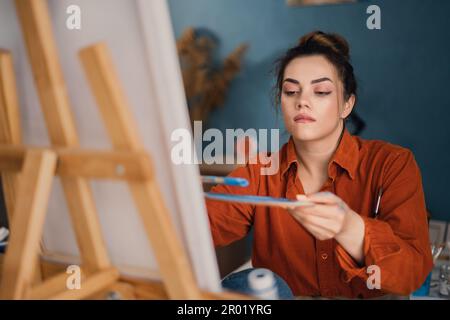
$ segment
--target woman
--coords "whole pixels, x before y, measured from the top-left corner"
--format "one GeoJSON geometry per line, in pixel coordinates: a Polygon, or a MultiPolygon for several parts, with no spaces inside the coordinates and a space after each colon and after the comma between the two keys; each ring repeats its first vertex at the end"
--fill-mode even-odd
{"type": "Polygon", "coordinates": [[[250,182],[249,188],[217,186],[211,191],[224,193],[261,195],[311,201],[315,205],[288,210],[278,208],[229,203],[207,200],[207,207],[213,239],[216,246],[224,246],[245,236],[253,225],[254,231],[252,266],[270,269],[287,283],[296,296],[354,297],[367,298],[380,296],[388,293],[406,295],[419,288],[432,268],[426,210],[420,172],[411,150],[379,140],[365,140],[350,134],[344,124],[355,106],[357,85],[350,61],[348,44],[341,36],[317,31],[303,36],[296,47],[289,49],[278,63],[277,90],[285,125],[291,137],[279,152],[279,171],[273,175],[260,175],[262,163],[249,164],[232,172],[231,176],[247,178],[250,182]],[[372,212],[381,193],[377,216],[372,212]]]}

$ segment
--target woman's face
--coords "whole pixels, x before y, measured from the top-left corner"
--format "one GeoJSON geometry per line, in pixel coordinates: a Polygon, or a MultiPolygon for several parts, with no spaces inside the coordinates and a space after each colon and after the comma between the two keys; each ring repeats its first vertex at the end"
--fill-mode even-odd
{"type": "Polygon", "coordinates": [[[307,141],[319,140],[339,130],[341,122],[350,114],[354,104],[355,99],[353,95],[346,101],[344,101],[343,85],[338,75],[335,67],[324,57],[320,55],[318,55],[295,58],[286,66],[283,79],[281,94],[281,106],[286,129],[296,140],[307,141]],[[312,118],[313,120],[304,119],[302,116],[312,118]]]}

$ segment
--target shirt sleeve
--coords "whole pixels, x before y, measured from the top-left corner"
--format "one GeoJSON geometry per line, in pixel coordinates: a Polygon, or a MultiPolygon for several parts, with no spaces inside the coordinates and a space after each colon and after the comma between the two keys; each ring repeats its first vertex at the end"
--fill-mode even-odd
{"type": "Polygon", "coordinates": [[[429,241],[427,214],[420,171],[412,153],[404,148],[386,167],[383,179],[383,194],[381,199],[378,219],[363,217],[365,228],[364,245],[365,267],[359,266],[341,246],[337,244],[336,251],[337,259],[345,274],[344,281],[349,282],[355,277],[359,277],[366,281],[369,275],[367,270],[369,266],[379,266],[381,290],[394,294],[408,295],[422,285],[433,266],[429,241]]]}
{"type": "MultiPolygon", "coordinates": [[[[206,199],[206,204],[212,236],[215,247],[225,246],[244,237],[250,230],[253,223],[254,205],[240,203],[224,202],[210,199],[206,199]]],[[[258,172],[254,165],[248,164],[244,167],[239,167],[229,174],[229,177],[238,177],[247,179],[249,182],[249,187],[242,187],[222,185],[218,185],[212,188],[211,192],[232,194],[237,195],[257,195],[259,180],[259,174],[254,174],[258,172]]]]}

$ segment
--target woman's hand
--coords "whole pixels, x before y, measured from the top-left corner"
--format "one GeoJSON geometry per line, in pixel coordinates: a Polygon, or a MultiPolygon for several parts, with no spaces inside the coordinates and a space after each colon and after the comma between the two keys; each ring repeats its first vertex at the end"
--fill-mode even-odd
{"type": "Polygon", "coordinates": [[[307,201],[314,202],[314,206],[303,206],[288,210],[294,218],[310,232],[313,236],[319,240],[326,240],[334,238],[340,234],[345,228],[350,214],[350,210],[346,203],[333,193],[329,192],[319,192],[308,196],[302,195],[297,195],[297,199],[307,201]]]}
{"type": "Polygon", "coordinates": [[[365,230],[364,222],[360,216],[355,212],[341,199],[336,195],[330,192],[319,192],[308,196],[302,195],[297,195],[298,200],[312,201],[315,204],[311,206],[303,206],[292,209],[288,209],[288,212],[308,231],[318,240],[323,240],[336,239],[347,252],[358,262],[362,262],[363,258],[364,228],[365,230]]]}

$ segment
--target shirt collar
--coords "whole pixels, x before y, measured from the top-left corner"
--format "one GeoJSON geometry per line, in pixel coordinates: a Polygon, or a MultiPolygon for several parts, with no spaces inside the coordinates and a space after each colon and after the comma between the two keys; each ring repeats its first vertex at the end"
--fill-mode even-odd
{"type": "MultiPolygon", "coordinates": [[[[355,137],[349,133],[345,126],[338,146],[328,166],[328,175],[334,180],[337,173],[336,165],[345,170],[353,181],[359,160],[359,148],[355,137]]],[[[290,136],[287,146],[283,155],[283,159],[280,168],[283,176],[293,164],[298,165],[294,141],[292,136],[290,136]]]]}

